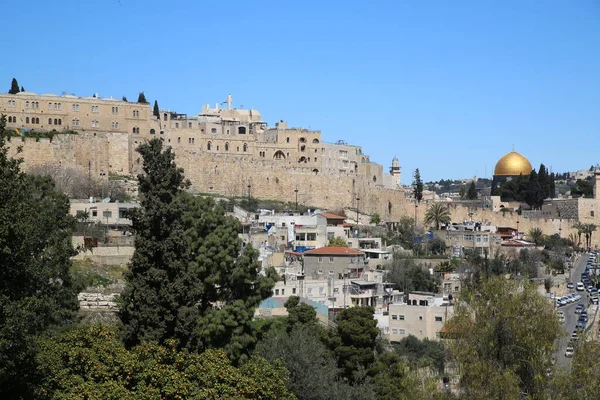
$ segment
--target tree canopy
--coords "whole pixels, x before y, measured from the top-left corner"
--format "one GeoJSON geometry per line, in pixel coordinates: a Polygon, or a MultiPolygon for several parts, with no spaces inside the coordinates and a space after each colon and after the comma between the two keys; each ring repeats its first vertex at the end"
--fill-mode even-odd
{"type": "Polygon", "coordinates": [[[78,308],[77,296],[78,288],[74,285],[70,273],[71,263],[70,259],[75,253],[71,243],[71,234],[75,220],[69,214],[69,199],[55,190],[50,178],[27,175],[20,171],[20,160],[9,157],[6,145],[5,116],[0,117],[0,318],[0,398],[15,398],[19,395],[26,396],[30,387],[35,381],[35,369],[33,365],[37,338],[51,328],[73,322],[78,308]]]}
{"type": "Polygon", "coordinates": [[[153,108],[153,114],[155,117],[160,118],[160,112],[157,100],[155,100],[153,108]]]}
{"type": "Polygon", "coordinates": [[[145,96],[144,92],[143,91],[139,93],[137,102],[140,103],[148,103],[145,96]]]}
{"type": "Polygon", "coordinates": [[[448,224],[451,220],[450,213],[447,206],[441,203],[432,203],[428,208],[425,214],[424,221],[426,225],[434,225],[436,230],[439,230],[441,224],[448,224]]]}
{"type": "Polygon", "coordinates": [[[475,183],[476,182],[472,181],[466,193],[466,199],[469,200],[476,200],[477,198],[477,193],[475,183]]]}
{"type": "Polygon", "coordinates": [[[418,168],[414,171],[413,190],[413,197],[417,202],[417,203],[421,201],[423,197],[423,190],[424,186],[421,177],[419,169],[418,168]]]}
{"type": "Polygon", "coordinates": [[[340,237],[335,237],[330,239],[329,240],[327,246],[328,247],[348,247],[348,243],[347,242],[344,238],[340,237]]]}
{"type": "Polygon", "coordinates": [[[439,283],[437,278],[424,268],[416,264],[414,259],[406,258],[402,258],[398,255],[395,255],[392,261],[387,268],[386,281],[395,283],[397,289],[404,292],[416,291],[433,292],[437,292],[439,283]]]}
{"type": "Polygon", "coordinates": [[[223,209],[212,200],[192,196],[183,191],[188,185],[183,175],[183,170],[177,167],[170,147],[163,151],[161,140],[155,139],[138,147],[143,159],[144,174],[139,175],[140,207],[132,216],[133,226],[136,233],[135,249],[126,278],[120,315],[123,326],[123,337],[127,346],[131,347],[147,340],[154,340],[162,343],[171,338],[177,339],[180,347],[200,351],[210,348],[222,348],[236,361],[245,356],[256,340],[250,324],[256,307],[264,299],[270,297],[276,274],[272,269],[262,275],[257,252],[251,245],[242,246],[242,241],[238,237],[239,223],[234,217],[226,217],[223,209]]]}
{"type": "Polygon", "coordinates": [[[10,94],[16,94],[20,92],[19,86],[18,82],[16,78],[12,78],[11,85],[11,87],[8,92],[10,94]]]}
{"type": "Polygon", "coordinates": [[[547,382],[546,370],[549,364],[554,342],[559,334],[560,327],[552,307],[544,297],[538,293],[536,287],[526,281],[509,281],[500,276],[488,279],[478,288],[470,291],[466,289],[461,298],[462,302],[455,304],[455,315],[448,323],[448,330],[454,337],[450,347],[460,375],[460,389],[468,399],[518,399],[528,396],[533,399],[546,398],[544,392],[547,382]]]}

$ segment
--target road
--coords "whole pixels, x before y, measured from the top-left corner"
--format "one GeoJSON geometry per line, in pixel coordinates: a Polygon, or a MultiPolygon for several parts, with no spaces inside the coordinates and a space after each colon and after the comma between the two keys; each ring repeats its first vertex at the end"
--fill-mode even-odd
{"type": "MultiPolygon", "coordinates": [[[[571,358],[565,357],[565,351],[571,335],[575,328],[579,315],[574,312],[577,305],[579,304],[583,304],[585,309],[588,309],[589,299],[586,291],[581,291],[579,292],[572,288],[572,291],[581,295],[582,299],[577,302],[558,308],[565,313],[565,321],[563,327],[566,335],[559,340],[558,353],[556,357],[557,364],[562,365],[570,365],[571,358]]],[[[575,284],[580,281],[580,277],[584,270],[589,257],[589,253],[583,253],[574,264],[570,275],[573,283],[575,284]]]]}

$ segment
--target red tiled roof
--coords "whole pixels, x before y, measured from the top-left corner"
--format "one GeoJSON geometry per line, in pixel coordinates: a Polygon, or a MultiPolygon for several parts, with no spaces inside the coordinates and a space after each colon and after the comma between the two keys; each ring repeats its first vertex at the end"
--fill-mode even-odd
{"type": "Polygon", "coordinates": [[[344,220],[346,218],[345,216],[341,216],[334,214],[325,212],[320,214],[325,217],[327,219],[340,219],[344,220]]]}
{"type": "Polygon", "coordinates": [[[311,250],[304,253],[306,255],[339,255],[344,256],[361,255],[365,254],[363,252],[353,249],[345,247],[322,247],[317,249],[311,250]]]}

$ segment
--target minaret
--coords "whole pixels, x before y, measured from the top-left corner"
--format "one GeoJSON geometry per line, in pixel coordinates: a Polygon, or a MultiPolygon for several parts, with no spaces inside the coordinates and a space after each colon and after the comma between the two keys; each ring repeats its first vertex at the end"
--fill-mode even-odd
{"type": "Polygon", "coordinates": [[[399,186],[400,186],[401,180],[401,169],[399,165],[399,161],[397,157],[394,157],[392,161],[392,166],[390,169],[390,173],[394,178],[394,183],[399,186]]]}
{"type": "Polygon", "coordinates": [[[232,109],[232,95],[230,94],[228,94],[227,99],[227,109],[230,110],[232,109]]]}
{"type": "Polygon", "coordinates": [[[594,199],[600,199],[600,170],[597,166],[594,170],[594,190],[593,195],[594,193],[594,199]]]}

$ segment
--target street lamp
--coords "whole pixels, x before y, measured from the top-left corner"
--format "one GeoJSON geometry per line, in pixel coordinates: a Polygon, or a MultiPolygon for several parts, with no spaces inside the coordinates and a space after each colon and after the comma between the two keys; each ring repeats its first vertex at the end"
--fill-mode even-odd
{"type": "Polygon", "coordinates": [[[295,210],[297,214],[298,211],[298,190],[297,185],[294,191],[295,193],[295,210]]]}

